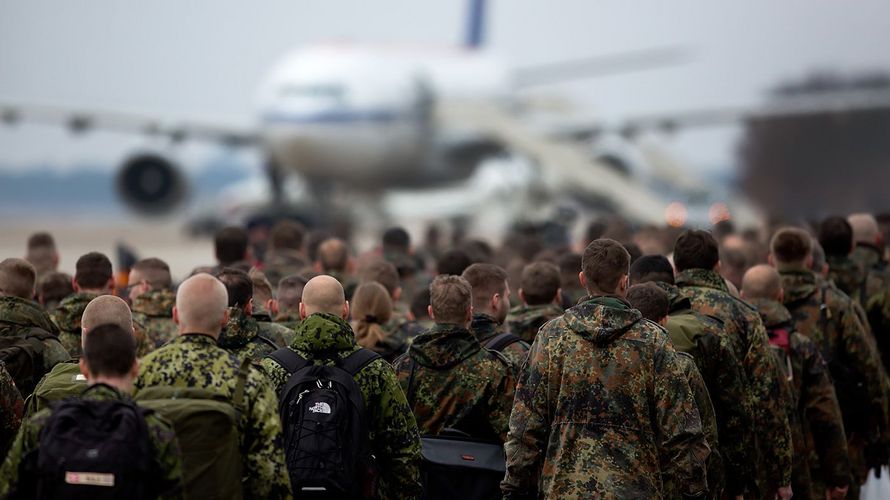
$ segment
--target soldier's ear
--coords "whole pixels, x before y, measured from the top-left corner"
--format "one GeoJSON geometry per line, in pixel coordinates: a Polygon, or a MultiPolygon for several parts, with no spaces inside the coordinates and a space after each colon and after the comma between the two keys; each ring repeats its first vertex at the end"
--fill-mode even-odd
{"type": "Polygon", "coordinates": [[[392,298],[393,302],[398,302],[401,297],[402,293],[402,289],[401,287],[397,287],[393,292],[392,294],[392,298]]]}
{"type": "Polygon", "coordinates": [[[349,301],[345,301],[344,304],[341,319],[348,320],[350,312],[349,301]]]}
{"type": "Polygon", "coordinates": [[[273,318],[279,314],[279,308],[278,301],[274,299],[270,299],[265,303],[266,308],[270,314],[273,318]]]}
{"type": "Polygon", "coordinates": [[[177,307],[174,305],[172,310],[173,320],[175,324],[179,325],[180,321],[179,320],[179,316],[177,307]]]}
{"type": "Polygon", "coordinates": [[[586,277],[583,272],[579,272],[579,276],[578,274],[580,285],[581,283],[582,288],[587,289],[586,277]]]}
{"type": "Polygon", "coordinates": [[[557,305],[561,305],[563,302],[562,292],[561,288],[558,288],[556,293],[555,302],[557,305]]]}
{"type": "Polygon", "coordinates": [[[250,316],[253,312],[253,298],[250,298],[244,309],[245,309],[245,313],[250,316]]]}
{"type": "Polygon", "coordinates": [[[306,315],[306,308],[304,303],[300,301],[299,308],[299,313],[301,320],[305,320],[308,315],[307,313],[306,315]]]}
{"type": "Polygon", "coordinates": [[[81,357],[79,361],[79,365],[80,373],[85,377],[89,378],[89,369],[87,364],[85,358],[81,357]]]}
{"type": "Polygon", "coordinates": [[[526,301],[524,292],[522,288],[519,288],[518,293],[520,300],[523,304],[527,304],[527,301],[526,301]]]}
{"type": "Polygon", "coordinates": [[[433,313],[433,309],[431,305],[428,305],[427,310],[428,314],[430,318],[431,319],[435,321],[435,318],[433,313]]]}
{"type": "Polygon", "coordinates": [[[776,267],[776,263],[774,257],[772,253],[771,252],[768,256],[768,264],[773,267],[776,267]]]}

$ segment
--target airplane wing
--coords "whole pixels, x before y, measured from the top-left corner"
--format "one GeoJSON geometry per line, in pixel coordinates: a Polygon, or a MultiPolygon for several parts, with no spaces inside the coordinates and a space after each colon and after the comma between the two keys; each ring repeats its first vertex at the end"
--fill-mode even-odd
{"type": "Polygon", "coordinates": [[[256,144],[257,138],[255,131],[244,127],[223,124],[216,120],[197,121],[167,120],[136,113],[113,111],[89,110],[79,110],[60,106],[37,104],[17,104],[0,102],[0,122],[11,126],[21,122],[64,126],[76,134],[96,130],[116,131],[139,134],[155,137],[164,137],[176,142],[193,139],[217,142],[232,146],[247,146],[256,144]]]}

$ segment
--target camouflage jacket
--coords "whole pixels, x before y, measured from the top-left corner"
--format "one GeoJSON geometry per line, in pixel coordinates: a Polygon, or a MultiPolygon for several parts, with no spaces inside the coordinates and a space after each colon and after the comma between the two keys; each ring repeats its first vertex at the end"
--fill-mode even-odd
{"type": "Polygon", "coordinates": [[[63,299],[57,308],[50,313],[53,321],[58,327],[59,333],[59,338],[64,348],[73,356],[79,356],[82,354],[81,323],[82,314],[89,302],[99,295],[94,293],[78,292],[63,299]]]}
{"type": "Polygon", "coordinates": [[[294,332],[300,323],[301,321],[298,310],[291,313],[281,312],[274,318],[274,322],[287,328],[291,331],[291,341],[287,343],[289,346],[293,338],[294,332]]]}
{"type": "Polygon", "coordinates": [[[20,426],[22,420],[24,401],[16,386],[14,381],[6,369],[2,362],[0,362],[0,452],[1,456],[5,456],[20,426]]]}
{"type": "Polygon", "coordinates": [[[42,410],[50,408],[51,403],[65,399],[79,396],[87,388],[87,379],[81,373],[78,359],[72,359],[65,362],[59,363],[39,381],[32,394],[25,399],[24,417],[30,417],[42,410]]]}
{"type": "MultiPolygon", "coordinates": [[[[719,433],[715,410],[707,386],[690,354],[678,351],[676,359],[686,377],[696,405],[706,440],[711,451],[708,457],[707,468],[708,498],[719,499],[723,497],[725,478],[725,466],[720,450],[719,433]]],[[[680,486],[666,481],[665,488],[668,498],[682,496],[680,486]]],[[[733,474],[737,474],[737,470],[733,470],[733,474]]]]}
{"type": "Polygon", "coordinates": [[[453,428],[465,432],[478,439],[503,442],[506,438],[512,405],[515,381],[510,363],[499,353],[483,349],[474,336],[464,327],[448,324],[436,324],[428,331],[416,338],[407,354],[397,359],[394,365],[400,385],[407,395],[419,426],[425,434],[437,435],[444,429],[453,428]]]}
{"type": "Polygon", "coordinates": [[[299,273],[311,265],[301,252],[290,250],[276,250],[272,256],[266,261],[263,269],[263,273],[269,281],[272,287],[276,287],[282,278],[299,273]]]}
{"type": "MultiPolygon", "coordinates": [[[[384,359],[378,359],[369,364],[357,374],[355,379],[362,393],[365,404],[372,451],[376,457],[381,476],[380,494],[384,498],[417,498],[420,494],[420,442],[417,424],[391,367],[384,359]]],[[[348,323],[336,316],[324,313],[317,313],[306,318],[297,329],[295,339],[290,348],[306,359],[329,364],[334,362],[326,358],[332,354],[342,359],[361,348],[355,342],[353,332],[348,323]]],[[[273,359],[267,358],[260,363],[277,394],[284,388],[290,374],[273,359]]]]}
{"type": "MultiPolygon", "coordinates": [[[[257,369],[250,369],[244,391],[245,411],[241,413],[238,425],[241,457],[243,466],[243,491],[254,498],[286,498],[291,496],[289,478],[282,449],[282,438],[276,398],[262,374],[257,369]]],[[[155,350],[143,358],[135,384],[136,392],[144,388],[156,386],[166,386],[204,389],[218,392],[230,400],[234,397],[242,362],[237,356],[217,346],[214,338],[204,334],[182,334],[164,346],[155,350]]]]}
{"type": "Polygon", "coordinates": [[[383,330],[387,332],[388,336],[373,349],[388,361],[392,362],[407,350],[414,338],[424,332],[422,326],[415,322],[408,319],[407,315],[395,310],[389,321],[382,325],[383,330]]]}
{"type": "Polygon", "coordinates": [[[742,362],[748,391],[747,401],[753,417],[752,433],[757,443],[759,458],[754,462],[756,483],[748,486],[758,488],[762,497],[770,497],[779,487],[790,484],[792,468],[792,450],[791,430],[787,415],[787,401],[782,400],[788,393],[786,382],[770,351],[767,334],[758,313],[752,307],[729,293],[724,279],[715,271],[700,269],[690,269],[677,274],[676,282],[681,294],[690,299],[693,311],[718,318],[723,322],[723,335],[730,340],[737,359],[742,362]]]}
{"type": "Polygon", "coordinates": [[[845,394],[839,394],[847,433],[856,432],[864,433],[866,440],[871,443],[879,441],[887,426],[887,401],[884,389],[883,372],[879,354],[855,312],[850,298],[837,290],[825,284],[820,286],[812,272],[805,270],[785,270],[781,273],[784,292],[784,304],[790,312],[795,322],[795,330],[812,340],[820,350],[825,361],[832,369],[832,376],[838,385],[843,380],[854,379],[857,385],[861,383],[864,387],[868,401],[861,402],[870,406],[865,417],[853,417],[861,411],[857,404],[852,407],[843,401],[845,394]]]}
{"type": "Polygon", "coordinates": [[[816,492],[826,485],[835,486],[849,485],[851,472],[843,423],[831,377],[816,345],[808,338],[794,331],[794,322],[790,312],[780,303],[763,298],[750,301],[757,309],[769,334],[772,350],[790,383],[791,388],[794,431],[795,467],[792,483],[795,496],[817,498],[816,492]],[[814,487],[813,480],[817,480],[821,487],[814,487]]]}
{"type": "Polygon", "coordinates": [[[622,299],[614,297],[591,297],[544,326],[539,332],[517,385],[506,446],[507,474],[501,485],[505,498],[594,498],[662,498],[665,484],[677,485],[683,495],[701,495],[707,490],[706,469],[709,452],[693,396],[666,332],[656,324],[645,320],[622,299]]]}
{"type": "MultiPolygon", "coordinates": [[[[182,460],[177,440],[171,425],[159,415],[151,412],[145,418],[155,460],[162,473],[160,484],[155,483],[161,493],[160,498],[177,499],[182,498],[182,460]]],[[[24,460],[32,453],[39,453],[40,435],[51,415],[51,409],[46,409],[25,420],[0,470],[0,498],[5,498],[16,493],[20,480],[24,481],[24,473],[21,469],[24,460]]],[[[120,400],[129,401],[130,397],[105,384],[96,384],[88,387],[81,396],[86,400],[100,401],[105,400],[120,400]]]]}
{"type": "Polygon", "coordinates": [[[758,456],[755,439],[750,430],[755,420],[747,396],[747,381],[743,365],[736,356],[731,339],[723,333],[723,322],[717,318],[703,315],[692,310],[691,300],[681,295],[677,287],[667,283],[655,283],[669,294],[669,315],[666,327],[676,350],[691,355],[699,372],[705,383],[713,406],[720,436],[719,444],[709,439],[713,455],[717,455],[732,473],[725,476],[725,484],[713,482],[722,477],[709,467],[709,484],[712,493],[718,493],[722,486],[728,496],[742,495],[745,490],[745,479],[751,475],[758,456]]]}
{"type": "Polygon", "coordinates": [[[254,363],[258,363],[266,356],[277,349],[279,345],[271,339],[261,334],[258,322],[253,317],[246,315],[241,308],[229,307],[229,321],[221,332],[216,344],[240,358],[250,358],[254,363]]]}
{"type": "MultiPolygon", "coordinates": [[[[488,315],[484,314],[474,314],[471,323],[469,330],[483,346],[497,335],[505,332],[506,328],[502,324],[498,324],[495,319],[488,315]]],[[[513,369],[514,376],[518,377],[519,372],[528,357],[529,349],[529,344],[521,340],[511,344],[500,351],[510,363],[513,369]]]]}
{"type": "Polygon", "coordinates": [[[510,331],[520,337],[524,341],[531,344],[541,326],[552,319],[562,315],[564,312],[562,308],[552,303],[531,306],[529,305],[522,305],[514,307],[508,314],[507,321],[510,331]]]}
{"type": "MultiPolygon", "coordinates": [[[[27,334],[30,329],[36,328],[58,336],[59,330],[44,310],[36,302],[11,296],[0,296],[0,336],[22,336],[27,334]]],[[[44,372],[49,372],[56,364],[70,359],[70,355],[59,341],[47,340],[44,343],[44,372]]]]}
{"type": "Polygon", "coordinates": [[[292,343],[294,336],[293,328],[280,324],[272,320],[271,316],[266,312],[261,310],[257,311],[255,310],[251,317],[258,323],[258,331],[260,335],[273,341],[279,347],[285,347],[292,343]]]}
{"type": "Polygon", "coordinates": [[[141,295],[134,300],[131,307],[133,314],[134,323],[139,324],[144,332],[143,338],[144,352],[139,355],[143,355],[165,344],[177,336],[178,332],[178,327],[172,319],[172,310],[175,304],[175,294],[170,290],[152,290],[141,295]]]}

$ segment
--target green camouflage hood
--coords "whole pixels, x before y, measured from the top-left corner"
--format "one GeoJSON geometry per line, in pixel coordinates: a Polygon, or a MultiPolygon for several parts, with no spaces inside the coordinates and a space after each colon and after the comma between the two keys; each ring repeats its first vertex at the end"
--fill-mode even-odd
{"type": "Polygon", "coordinates": [[[883,250],[876,246],[865,243],[857,243],[855,247],[850,255],[850,259],[863,270],[868,270],[876,268],[884,267],[884,263],[882,260],[882,254],[883,250]]]}
{"type": "Polygon", "coordinates": [[[563,317],[569,329],[586,339],[598,344],[607,344],[621,336],[635,324],[642,319],[641,313],[629,305],[624,299],[614,296],[595,296],[568,310],[563,317]]]}
{"type": "Polygon", "coordinates": [[[860,285],[866,277],[866,268],[862,267],[848,256],[838,257],[832,256],[827,259],[829,267],[829,278],[843,291],[851,296],[857,292],[860,285]]]}
{"type": "Polygon", "coordinates": [[[485,314],[474,314],[471,321],[470,330],[481,343],[496,335],[504,331],[503,325],[497,323],[497,321],[492,316],[485,314]]]}
{"type": "Polygon", "coordinates": [[[687,287],[691,286],[717,289],[729,294],[729,290],[723,277],[718,273],[712,270],[697,268],[692,269],[688,269],[677,274],[676,279],[676,285],[679,287],[687,287]]]}
{"type": "Polygon", "coordinates": [[[675,285],[660,281],[654,283],[667,293],[669,304],[669,313],[672,314],[682,311],[691,310],[692,306],[691,300],[681,294],[679,288],[675,285]]]}
{"type": "Polygon", "coordinates": [[[455,365],[472,356],[482,348],[474,336],[463,326],[452,324],[441,324],[437,323],[428,331],[414,338],[408,354],[421,366],[443,369],[455,365]]]}
{"type": "Polygon", "coordinates": [[[175,294],[170,290],[155,290],[149,291],[141,295],[134,300],[132,306],[132,311],[144,314],[151,317],[157,317],[172,318],[172,309],[175,304],[175,294]]]}
{"type": "Polygon", "coordinates": [[[246,315],[242,309],[233,307],[228,308],[229,314],[229,319],[226,325],[221,332],[217,342],[219,346],[225,349],[231,349],[243,347],[251,340],[258,335],[258,328],[257,321],[250,316],[246,315]]]}
{"type": "Polygon", "coordinates": [[[338,316],[326,313],[316,313],[309,316],[297,326],[294,340],[291,346],[294,350],[310,353],[323,353],[345,351],[353,349],[355,345],[354,333],[350,325],[344,320],[338,316]]]}
{"type": "Polygon", "coordinates": [[[58,334],[59,330],[39,304],[30,300],[20,298],[11,296],[2,296],[0,299],[0,323],[6,323],[23,327],[38,327],[50,333],[58,334]]]}
{"type": "Polygon", "coordinates": [[[768,299],[752,299],[747,301],[756,308],[766,328],[771,329],[784,326],[790,326],[792,323],[792,315],[784,305],[776,301],[768,299]]]}
{"type": "Polygon", "coordinates": [[[83,312],[90,301],[97,297],[99,294],[80,292],[65,298],[51,314],[53,320],[61,331],[71,333],[77,335],[81,334],[81,320],[83,312]]]}
{"type": "Polygon", "coordinates": [[[815,275],[812,271],[801,269],[781,270],[780,273],[784,295],[784,303],[786,304],[798,302],[808,298],[817,292],[819,287],[815,275]]]}
{"type": "Polygon", "coordinates": [[[279,323],[293,323],[297,324],[300,323],[301,319],[298,312],[296,311],[291,313],[285,312],[281,312],[275,317],[274,322],[279,323]]]}

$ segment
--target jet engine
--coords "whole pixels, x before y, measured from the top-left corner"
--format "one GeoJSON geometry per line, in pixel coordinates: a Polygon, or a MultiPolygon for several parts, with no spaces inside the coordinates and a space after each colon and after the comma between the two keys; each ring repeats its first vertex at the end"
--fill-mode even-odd
{"type": "Polygon", "coordinates": [[[120,196],[125,204],[137,212],[148,215],[160,215],[168,213],[182,204],[188,191],[186,182],[181,170],[171,159],[156,153],[138,153],[128,158],[123,164],[117,176],[117,188],[120,196]]]}

